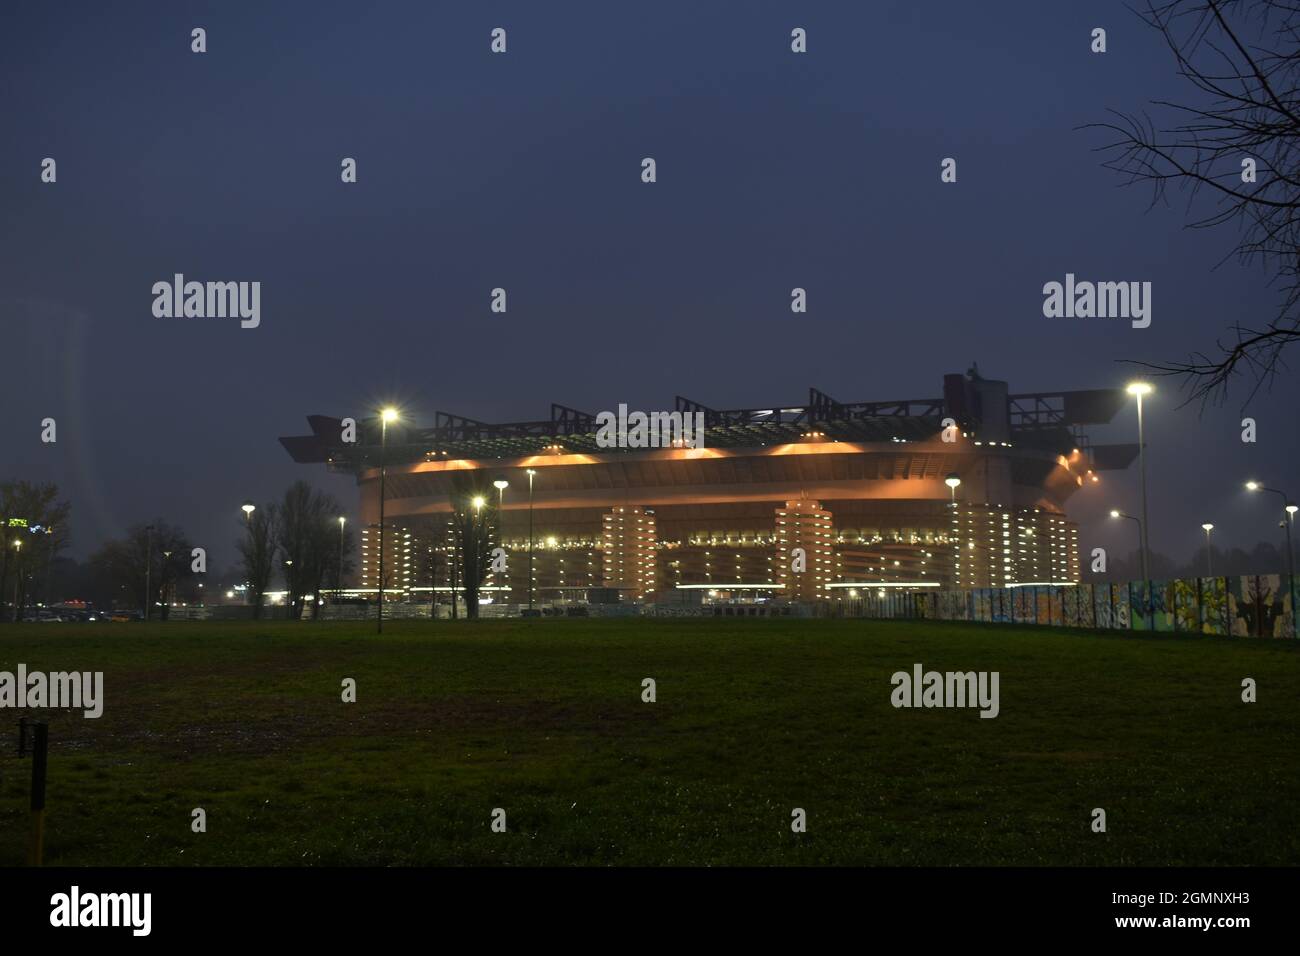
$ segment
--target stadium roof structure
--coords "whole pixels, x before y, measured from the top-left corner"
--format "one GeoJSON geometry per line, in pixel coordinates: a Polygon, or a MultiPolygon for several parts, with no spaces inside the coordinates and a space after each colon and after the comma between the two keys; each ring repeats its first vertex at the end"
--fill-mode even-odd
{"type": "MultiPolygon", "coordinates": [[[[861,443],[936,441],[948,417],[978,443],[982,425],[978,405],[961,396],[962,376],[946,376],[944,398],[843,403],[812,387],[806,405],[719,409],[677,395],[675,412],[703,414],[708,448],[751,448],[799,442],[814,433],[822,440],[861,443]]],[[[439,411],[431,428],[400,423],[388,426],[385,459],[389,465],[436,460],[511,458],[559,452],[604,455],[634,454],[645,449],[603,447],[597,443],[597,415],[554,403],[548,420],[489,423],[439,411]]],[[[1085,453],[1096,470],[1124,469],[1137,456],[1137,444],[1092,445],[1082,427],[1109,423],[1128,398],[1122,388],[1006,395],[1007,418],[992,430],[1009,436],[1010,444],[1067,456],[1076,447],[1085,453]]],[[[334,471],[354,473],[377,466],[381,428],[378,416],[357,422],[357,442],[343,443],[341,418],[308,415],[311,434],[278,439],[294,460],[300,463],[325,463],[334,471]]]]}

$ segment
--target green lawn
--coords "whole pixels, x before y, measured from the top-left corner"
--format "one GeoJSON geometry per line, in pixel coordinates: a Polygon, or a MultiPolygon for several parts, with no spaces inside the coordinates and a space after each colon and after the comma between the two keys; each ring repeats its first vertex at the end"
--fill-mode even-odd
{"type": "MultiPolygon", "coordinates": [[[[381,638],[359,623],[22,625],[0,627],[0,669],[105,671],[105,716],[49,711],[51,742],[46,861],[50,865],[629,864],[1085,864],[1295,864],[1300,858],[1300,654],[1294,642],[1219,638],[1169,638],[932,622],[564,620],[389,623],[381,638]],[[889,676],[918,662],[930,670],[999,670],[1001,715],[982,720],[975,709],[893,709],[889,676]],[[1258,681],[1259,703],[1240,702],[1243,677],[1258,681]],[[808,832],[791,833],[793,807],[807,810],[808,832]],[[507,833],[489,830],[494,807],[507,810],[507,833]],[[341,680],[357,681],[358,702],[341,703],[341,680]],[[1108,833],[1090,831],[1094,807],[1106,809],[1108,833]],[[194,807],[206,809],[208,832],[190,832],[194,807]],[[657,703],[640,700],[644,677],[657,680],[657,703]]],[[[23,862],[30,764],[15,757],[17,711],[0,711],[0,866],[23,862]]]]}

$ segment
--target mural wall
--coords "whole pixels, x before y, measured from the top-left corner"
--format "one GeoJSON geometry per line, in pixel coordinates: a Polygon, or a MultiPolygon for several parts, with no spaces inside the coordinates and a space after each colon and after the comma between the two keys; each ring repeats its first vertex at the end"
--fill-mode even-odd
{"type": "Polygon", "coordinates": [[[1284,575],[1261,575],[1224,578],[1202,578],[1152,582],[1149,596],[1144,582],[1084,584],[926,592],[865,591],[862,603],[864,616],[880,618],[921,618],[950,621],[1029,624],[1166,633],[1193,633],[1247,637],[1291,638],[1295,636],[1293,606],[1284,575]]]}

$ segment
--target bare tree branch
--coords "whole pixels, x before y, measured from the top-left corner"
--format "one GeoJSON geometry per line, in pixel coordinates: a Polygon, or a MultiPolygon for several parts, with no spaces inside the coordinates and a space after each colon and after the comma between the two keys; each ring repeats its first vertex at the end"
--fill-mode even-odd
{"type": "Polygon", "coordinates": [[[1150,0],[1137,15],[1160,35],[1176,61],[1177,73],[1207,100],[1192,106],[1157,100],[1151,104],[1166,117],[1159,129],[1147,114],[1115,113],[1115,121],[1084,126],[1115,134],[1096,150],[1108,156],[1102,165],[1122,175],[1125,185],[1144,183],[1152,187],[1150,206],[1168,202],[1169,185],[1186,191],[1190,229],[1235,225],[1239,236],[1228,256],[1261,265],[1279,292],[1279,307],[1270,322],[1232,322],[1228,341],[1218,340],[1212,353],[1192,352],[1185,361],[1137,363],[1155,374],[1180,378],[1191,402],[1224,402],[1231,382],[1241,374],[1251,383],[1247,402],[1284,370],[1283,351],[1300,337],[1300,3],[1290,0],[1150,0]],[[1248,159],[1254,164],[1254,176],[1247,174],[1248,159]],[[1267,47],[1247,39],[1254,33],[1267,47]],[[1192,212],[1208,202],[1210,209],[1192,212]]]}

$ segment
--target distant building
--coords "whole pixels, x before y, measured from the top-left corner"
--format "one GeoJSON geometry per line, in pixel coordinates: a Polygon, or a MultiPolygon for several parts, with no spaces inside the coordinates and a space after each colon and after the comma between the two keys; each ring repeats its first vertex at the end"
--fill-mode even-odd
{"type": "MultiPolygon", "coordinates": [[[[1010,395],[1006,383],[982,378],[974,371],[945,376],[942,398],[843,404],[812,388],[807,405],[717,410],[678,396],[674,412],[704,416],[704,447],[613,447],[597,438],[596,416],[554,404],[549,421],[490,424],[439,412],[431,428],[400,421],[387,425],[385,572],[389,589],[410,595],[447,595],[456,576],[452,500],[472,487],[496,504],[495,480],[506,480],[503,519],[490,536],[508,557],[506,571],[489,579],[485,597],[517,604],[528,601],[530,537],[532,591],[538,603],[579,597],[596,588],[616,589],[624,601],[678,601],[683,591],[702,590],[712,599],[835,601],[868,587],[1001,586],[1018,583],[1078,581],[1078,535],[1064,508],[1070,496],[1107,470],[1125,468],[1136,457],[1137,445],[1092,445],[1082,428],[1110,421],[1127,399],[1122,389],[1010,395]],[[805,549],[806,571],[793,572],[790,557],[795,546],[805,549]]],[[[359,421],[357,443],[343,443],[341,419],[310,416],[311,435],[280,439],[295,460],[355,474],[361,498],[361,584],[377,588],[379,422],[359,421]]]]}

